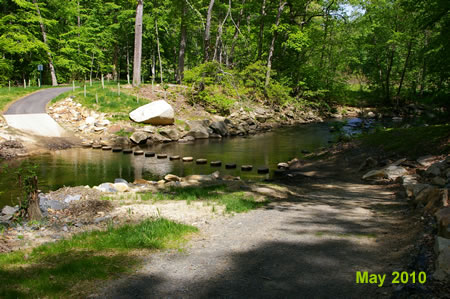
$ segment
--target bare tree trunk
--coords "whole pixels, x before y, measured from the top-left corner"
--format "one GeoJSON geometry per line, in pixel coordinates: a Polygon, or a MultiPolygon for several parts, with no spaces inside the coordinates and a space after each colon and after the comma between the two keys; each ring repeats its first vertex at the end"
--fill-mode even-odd
{"type": "Polygon", "coordinates": [[[127,82],[129,85],[130,75],[130,62],[129,51],[128,36],[127,39],[126,51],[127,67],[127,81],[129,82],[127,82]]]}
{"type": "Polygon", "coordinates": [[[152,54],[152,71],[151,69],[152,73],[152,91],[153,91],[155,79],[156,73],[156,68],[155,63],[156,65],[155,56],[156,55],[152,54]]]}
{"type": "MultiPolygon", "coordinates": [[[[266,88],[269,85],[272,62],[273,53],[274,51],[275,43],[277,36],[277,32],[275,29],[273,36],[269,52],[267,64],[267,71],[266,75],[265,84],[266,88]]],[[[281,14],[287,2],[283,2],[283,0],[280,0],[279,6],[276,19],[276,27],[278,27],[280,22],[281,14]]]]}
{"type": "Polygon", "coordinates": [[[118,45],[117,44],[114,46],[113,63],[113,71],[112,69],[113,80],[117,80],[118,76],[118,72],[117,71],[118,67],[119,49],[118,45]]]}
{"type": "Polygon", "coordinates": [[[28,203],[27,213],[29,217],[30,220],[38,220],[42,219],[42,213],[40,209],[39,202],[38,192],[38,188],[37,186],[38,182],[37,175],[30,179],[32,180],[31,185],[32,189],[29,194],[28,203]]]}
{"type": "Polygon", "coordinates": [[[259,35],[258,52],[257,60],[259,60],[261,59],[262,51],[263,38],[264,28],[264,18],[266,14],[265,9],[266,4],[266,0],[263,0],[261,10],[261,18],[259,35]]]}
{"type": "Polygon", "coordinates": [[[403,68],[399,85],[397,93],[397,97],[399,96],[401,91],[405,75],[411,52],[412,48],[412,40],[410,40],[408,44],[408,50],[407,55],[405,61],[404,67],[403,68]]]}
{"type": "MultiPolygon", "coordinates": [[[[47,41],[47,38],[45,28],[45,26],[42,19],[40,10],[37,2],[35,1],[37,0],[33,0],[33,2],[35,5],[39,19],[41,31],[42,31],[44,45],[45,43],[48,47],[47,41]]],[[[54,68],[52,56],[50,51],[47,52],[47,53],[49,60],[49,66],[51,74],[52,82],[52,86],[58,86],[55,70],[54,68]]]]}
{"type": "Polygon", "coordinates": [[[157,49],[159,62],[160,70],[160,81],[162,85],[163,83],[163,73],[161,57],[160,50],[159,36],[158,29],[157,19],[155,19],[155,26],[157,41],[157,49]]]}
{"type": "MultiPolygon", "coordinates": [[[[424,53],[423,61],[421,77],[420,92],[420,96],[422,97],[424,93],[426,81],[427,71],[427,67],[425,54],[424,53]]],[[[424,34],[424,47],[427,48],[428,44],[428,31],[425,31],[424,34]]]]}
{"type": "Polygon", "coordinates": [[[144,0],[138,0],[138,2],[136,10],[135,33],[134,55],[133,74],[133,86],[139,86],[141,83],[141,73],[142,51],[142,38],[143,16],[143,6],[144,0]]]}
{"type": "Polygon", "coordinates": [[[184,76],[185,53],[186,45],[186,30],[187,32],[186,23],[186,17],[187,9],[185,1],[183,1],[182,7],[181,28],[180,45],[178,61],[178,70],[177,83],[180,84],[182,83],[184,76]]]}
{"type": "Polygon", "coordinates": [[[212,12],[215,0],[210,0],[210,3],[208,9],[206,23],[205,29],[204,44],[204,62],[209,61],[209,56],[210,38],[211,20],[212,16],[212,12]]]}
{"type": "Polygon", "coordinates": [[[226,15],[221,23],[219,24],[218,31],[215,44],[213,60],[218,60],[218,57],[219,49],[221,46],[221,40],[223,32],[223,27],[231,11],[231,0],[229,6],[229,7],[226,15]]]}
{"type": "Polygon", "coordinates": [[[395,48],[393,45],[389,59],[388,70],[387,68],[386,77],[386,96],[385,94],[386,102],[389,103],[390,101],[390,76],[393,64],[395,53],[395,48]]]}
{"type": "Polygon", "coordinates": [[[229,57],[227,55],[227,68],[229,65],[229,60],[233,65],[233,60],[235,47],[237,39],[239,35],[240,28],[240,24],[243,16],[244,11],[244,7],[246,0],[242,0],[241,8],[240,11],[236,25],[236,26],[232,42],[232,44],[230,52],[229,57]]]}

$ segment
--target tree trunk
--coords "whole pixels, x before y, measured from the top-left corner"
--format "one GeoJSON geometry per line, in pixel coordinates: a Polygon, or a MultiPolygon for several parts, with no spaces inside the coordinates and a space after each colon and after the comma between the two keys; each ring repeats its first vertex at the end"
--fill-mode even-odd
{"type": "Polygon", "coordinates": [[[141,71],[142,49],[142,38],[143,16],[143,0],[138,0],[137,8],[136,9],[135,32],[134,56],[133,73],[133,86],[139,86],[141,83],[141,71]]]}
{"type": "Polygon", "coordinates": [[[262,53],[262,49],[264,33],[264,19],[266,14],[265,9],[266,4],[266,0],[263,0],[261,10],[261,18],[259,35],[258,48],[258,53],[257,60],[261,60],[262,53]]]}
{"type": "MultiPolygon", "coordinates": [[[[40,10],[37,2],[35,1],[37,0],[33,0],[33,2],[35,5],[37,13],[39,18],[40,26],[42,32],[43,38],[43,42],[48,46],[47,42],[47,38],[45,28],[45,26],[42,19],[40,10]]],[[[49,67],[51,74],[52,82],[52,86],[58,86],[55,70],[54,68],[52,56],[50,51],[47,52],[47,53],[49,60],[49,67]]]]}
{"type": "Polygon", "coordinates": [[[183,1],[182,8],[181,26],[180,39],[180,45],[178,61],[178,72],[177,83],[180,84],[182,83],[184,76],[185,53],[186,45],[186,35],[187,31],[186,24],[186,17],[187,9],[185,1],[183,1]]]}
{"type": "Polygon", "coordinates": [[[157,49],[159,62],[160,70],[160,81],[162,85],[163,83],[163,73],[161,57],[160,52],[160,48],[159,37],[158,28],[157,19],[155,19],[155,26],[157,41],[157,49]]]}
{"type": "MultiPolygon", "coordinates": [[[[266,88],[269,85],[272,62],[273,53],[274,51],[275,43],[277,36],[277,32],[275,29],[269,51],[268,59],[267,64],[267,71],[266,75],[265,84],[266,88]]],[[[280,22],[281,14],[287,2],[283,2],[283,0],[280,0],[279,6],[276,19],[276,27],[278,27],[280,22]]]]}
{"type": "Polygon", "coordinates": [[[219,60],[220,62],[220,59],[218,59],[218,55],[220,51],[221,45],[222,44],[221,40],[223,32],[223,26],[224,26],[229,15],[231,11],[231,0],[229,6],[229,7],[226,15],[221,23],[219,23],[218,31],[215,44],[213,60],[219,60]]]}
{"type": "MultiPolygon", "coordinates": [[[[420,93],[420,97],[422,97],[424,93],[426,81],[427,71],[426,57],[425,53],[424,53],[422,69],[421,76],[420,93]]],[[[425,31],[424,34],[424,45],[425,51],[423,52],[426,52],[426,48],[428,47],[428,31],[425,31]]]]}
{"type": "Polygon", "coordinates": [[[395,53],[395,48],[393,45],[389,59],[388,68],[386,74],[386,81],[385,85],[386,89],[386,93],[385,98],[387,103],[391,102],[390,101],[390,76],[393,64],[395,53]]]}
{"type": "Polygon", "coordinates": [[[128,37],[127,37],[126,54],[126,59],[127,67],[126,65],[127,71],[127,77],[128,85],[130,82],[130,63],[129,48],[128,37]]]}
{"type": "Polygon", "coordinates": [[[232,44],[229,57],[227,60],[227,66],[229,66],[228,59],[233,65],[233,59],[236,42],[239,35],[240,28],[240,24],[243,16],[244,8],[244,7],[246,0],[243,0],[241,6],[242,4],[240,11],[237,22],[236,21],[236,26],[232,42],[232,44]]]}
{"type": "Polygon", "coordinates": [[[411,52],[412,48],[412,40],[410,40],[408,44],[408,50],[407,55],[405,61],[404,67],[403,68],[399,85],[397,93],[397,97],[399,96],[401,91],[405,75],[411,52]]]}
{"type": "Polygon", "coordinates": [[[209,61],[210,57],[209,57],[210,37],[211,22],[213,6],[214,6],[214,1],[216,0],[210,0],[210,3],[208,9],[206,22],[204,40],[204,60],[205,62],[209,61]]]}
{"type": "Polygon", "coordinates": [[[119,49],[118,45],[117,44],[114,46],[113,61],[113,71],[112,69],[113,80],[115,80],[116,81],[118,77],[118,73],[117,71],[118,67],[119,49]]]}

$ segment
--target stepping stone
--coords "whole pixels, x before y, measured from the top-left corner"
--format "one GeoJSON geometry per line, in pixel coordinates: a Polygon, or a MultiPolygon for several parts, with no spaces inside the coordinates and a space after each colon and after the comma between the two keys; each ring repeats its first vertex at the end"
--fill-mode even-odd
{"type": "Polygon", "coordinates": [[[123,149],[123,154],[132,154],[133,152],[133,150],[131,149],[123,149]]]}
{"type": "Polygon", "coordinates": [[[241,168],[242,171],[251,171],[253,168],[253,166],[251,165],[242,165],[241,168]]]}
{"type": "Polygon", "coordinates": [[[91,148],[92,146],[92,144],[91,143],[87,143],[83,142],[82,145],[82,147],[87,148],[91,148]]]}
{"type": "Polygon", "coordinates": [[[197,159],[196,162],[198,164],[207,164],[207,159],[197,159]]]}
{"type": "Polygon", "coordinates": [[[167,158],[167,154],[160,154],[156,155],[158,159],[166,159],[167,158]]]}
{"type": "Polygon", "coordinates": [[[112,148],[109,146],[104,146],[103,145],[102,150],[107,151],[111,150],[112,148]]]}
{"type": "Polygon", "coordinates": [[[114,147],[113,149],[112,147],[112,152],[122,152],[123,149],[119,147],[114,147]]]}
{"type": "Polygon", "coordinates": [[[278,169],[289,169],[289,164],[284,162],[281,162],[277,164],[278,169]]]}
{"type": "Polygon", "coordinates": [[[193,157],[183,157],[182,160],[184,162],[192,162],[193,161],[193,157]]]}
{"type": "Polygon", "coordinates": [[[237,167],[236,164],[232,163],[234,164],[226,164],[225,167],[227,169],[235,169],[237,167]]]}
{"type": "Polygon", "coordinates": [[[260,174],[265,174],[269,173],[269,168],[265,167],[260,167],[262,168],[258,168],[257,172],[260,174]]]}
{"type": "Polygon", "coordinates": [[[154,157],[155,155],[155,153],[151,152],[146,152],[145,155],[145,157],[154,157]]]}
{"type": "Polygon", "coordinates": [[[93,147],[91,148],[96,149],[101,149],[102,147],[102,145],[96,144],[91,146],[93,147]]]}
{"type": "Polygon", "coordinates": [[[137,150],[139,151],[134,151],[134,155],[142,155],[145,153],[141,150],[137,150]]]}
{"type": "Polygon", "coordinates": [[[220,161],[211,161],[210,165],[214,167],[220,167],[222,164],[222,162],[220,161]]]}
{"type": "Polygon", "coordinates": [[[169,159],[172,160],[180,160],[180,156],[170,156],[169,159]]]}

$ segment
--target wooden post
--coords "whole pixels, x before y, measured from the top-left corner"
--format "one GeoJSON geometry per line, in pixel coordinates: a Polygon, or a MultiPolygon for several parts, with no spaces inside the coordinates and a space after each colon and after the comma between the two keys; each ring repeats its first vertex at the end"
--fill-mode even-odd
{"type": "Polygon", "coordinates": [[[104,78],[102,73],[101,79],[102,85],[103,90],[105,86],[104,85],[104,78]]]}
{"type": "Polygon", "coordinates": [[[137,97],[137,103],[139,103],[139,92],[138,90],[137,97]]]}
{"type": "Polygon", "coordinates": [[[24,79],[24,87],[26,90],[26,79],[24,79]]]}
{"type": "Polygon", "coordinates": [[[127,80],[129,86],[130,84],[130,77],[128,73],[127,75],[127,80]]]}
{"type": "Polygon", "coordinates": [[[75,92],[75,83],[73,79],[73,92],[75,92]]]}
{"type": "Polygon", "coordinates": [[[96,104],[98,104],[98,93],[96,91],[96,104]]]}
{"type": "Polygon", "coordinates": [[[84,96],[86,99],[86,83],[84,86],[84,96]]]}
{"type": "Polygon", "coordinates": [[[31,79],[29,79],[28,84],[29,88],[31,85],[31,79]]]}
{"type": "Polygon", "coordinates": [[[9,81],[9,93],[11,89],[11,81],[9,81]]]}
{"type": "Polygon", "coordinates": [[[90,87],[92,87],[92,76],[90,76],[90,87]]]}
{"type": "Polygon", "coordinates": [[[38,81],[38,87],[41,87],[41,83],[39,78],[38,81]]]}
{"type": "Polygon", "coordinates": [[[120,98],[120,83],[118,83],[118,95],[120,98]]]}

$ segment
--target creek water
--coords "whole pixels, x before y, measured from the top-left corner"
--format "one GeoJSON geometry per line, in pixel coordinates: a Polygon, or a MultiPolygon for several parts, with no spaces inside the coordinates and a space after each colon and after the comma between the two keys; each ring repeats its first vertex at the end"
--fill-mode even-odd
{"type": "MultiPolygon", "coordinates": [[[[198,165],[194,162],[184,162],[180,160],[158,159],[154,157],[137,156],[100,150],[76,148],[35,156],[13,161],[10,165],[10,170],[16,167],[25,160],[38,165],[37,172],[39,180],[39,188],[44,192],[57,189],[66,186],[75,186],[84,185],[95,186],[105,182],[113,182],[115,178],[122,178],[132,183],[136,179],[159,180],[169,173],[181,176],[196,174],[209,174],[218,170],[222,174],[227,174],[240,177],[245,180],[260,180],[270,177],[279,162],[284,162],[296,157],[302,157],[302,151],[314,151],[322,147],[326,147],[338,138],[337,134],[330,132],[330,123],[323,122],[276,129],[272,131],[252,136],[217,139],[197,140],[191,143],[169,143],[140,147],[141,150],[170,155],[178,155],[182,157],[191,156],[195,159],[204,158],[208,160],[208,165],[198,165]],[[262,166],[270,167],[271,172],[267,175],[257,174],[257,168],[262,166]],[[251,172],[240,171],[240,166],[247,164],[255,166],[251,172]],[[210,167],[210,161],[222,161],[222,167],[210,167]],[[237,163],[237,169],[225,169],[225,163],[237,163]]],[[[0,173],[0,207],[16,204],[19,193],[16,175],[12,171],[4,172],[0,173]]],[[[345,130],[351,132],[358,132],[360,125],[360,119],[349,119],[345,130]]]]}

